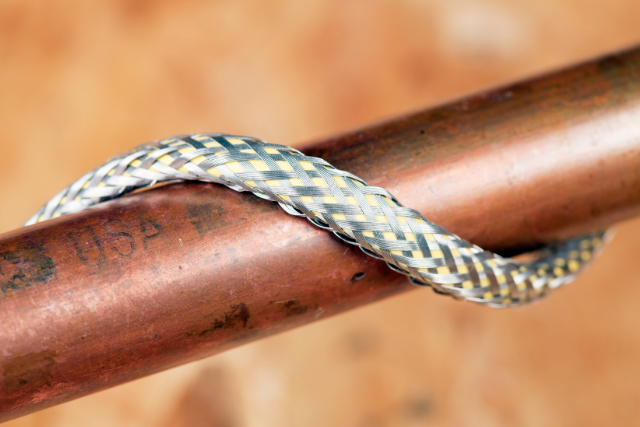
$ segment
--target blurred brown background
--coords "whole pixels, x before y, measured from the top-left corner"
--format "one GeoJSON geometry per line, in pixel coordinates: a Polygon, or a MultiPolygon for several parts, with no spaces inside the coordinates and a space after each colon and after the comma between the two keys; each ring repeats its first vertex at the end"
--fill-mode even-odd
{"type": "MultiPolygon", "coordinates": [[[[276,143],[298,146],[319,137],[567,65],[640,42],[640,3],[636,0],[362,0],[71,1],[59,2],[0,0],[0,232],[17,227],[51,195],[110,156],[145,141],[180,133],[218,131],[255,135],[276,143]]],[[[539,305],[517,310],[498,311],[452,301],[424,290],[414,292],[7,423],[11,427],[44,426],[259,427],[320,426],[353,427],[422,426],[588,426],[640,424],[640,251],[640,220],[621,225],[617,237],[584,277],[539,305]]]]}

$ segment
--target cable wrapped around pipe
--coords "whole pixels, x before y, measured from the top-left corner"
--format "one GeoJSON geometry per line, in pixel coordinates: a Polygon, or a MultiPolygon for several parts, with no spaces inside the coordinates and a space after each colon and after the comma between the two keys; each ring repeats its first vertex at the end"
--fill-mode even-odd
{"type": "Polygon", "coordinates": [[[256,138],[215,133],[176,136],[140,146],[129,152],[110,159],[105,164],[86,174],[59,193],[37,212],[25,225],[32,224],[83,210],[97,204],[161,182],[188,180],[211,182],[224,185],[236,191],[248,191],[261,198],[278,203],[288,214],[305,217],[316,226],[331,231],[343,241],[360,247],[366,254],[385,261],[390,268],[409,277],[414,284],[431,286],[436,292],[494,307],[513,307],[537,300],[552,290],[573,280],[591,260],[602,245],[604,232],[595,232],[552,245],[542,250],[540,258],[530,263],[521,263],[484,250],[430,222],[415,210],[403,206],[385,189],[368,185],[363,180],[348,172],[339,170],[320,158],[307,156],[291,147],[266,143],[256,138]]]}

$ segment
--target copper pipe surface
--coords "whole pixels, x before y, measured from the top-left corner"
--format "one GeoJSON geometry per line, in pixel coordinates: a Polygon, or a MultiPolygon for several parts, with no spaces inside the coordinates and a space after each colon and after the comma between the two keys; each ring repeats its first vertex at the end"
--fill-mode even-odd
{"type": "MultiPolygon", "coordinates": [[[[0,239],[0,420],[6,420],[220,352],[229,348],[357,307],[413,288],[404,277],[303,219],[289,216],[274,204],[212,184],[182,183],[133,194],[86,211],[6,233],[0,239]]],[[[508,251],[528,247],[611,224],[640,213],[640,49],[374,126],[309,146],[305,150],[392,192],[404,204],[417,209],[429,219],[488,249],[508,251]]]]}

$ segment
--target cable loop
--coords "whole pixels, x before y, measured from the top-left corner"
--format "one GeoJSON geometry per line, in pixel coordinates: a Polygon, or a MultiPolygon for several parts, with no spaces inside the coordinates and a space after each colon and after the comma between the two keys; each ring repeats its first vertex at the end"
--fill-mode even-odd
{"type": "Polygon", "coordinates": [[[306,217],[316,226],[332,232],[343,241],[360,247],[364,253],[386,262],[391,269],[407,276],[416,285],[431,286],[436,292],[494,307],[513,307],[539,299],[551,290],[569,282],[586,266],[602,246],[603,232],[597,232],[574,238],[547,248],[545,256],[533,262],[525,264],[485,251],[432,223],[415,210],[403,206],[385,189],[369,186],[361,179],[347,172],[337,169],[322,159],[308,156],[290,147],[266,143],[256,138],[215,133],[176,136],[141,146],[113,158],[73,183],[49,201],[24,225],[28,225],[78,211],[138,189],[169,181],[188,180],[211,182],[224,185],[236,191],[248,191],[263,199],[278,203],[287,214],[306,217]]]}

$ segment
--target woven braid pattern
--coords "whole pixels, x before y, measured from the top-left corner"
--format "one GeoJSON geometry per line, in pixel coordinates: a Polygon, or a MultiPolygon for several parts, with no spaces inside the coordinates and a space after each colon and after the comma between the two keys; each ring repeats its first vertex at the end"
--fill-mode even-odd
{"type": "Polygon", "coordinates": [[[192,180],[218,183],[237,191],[248,191],[261,198],[276,202],[289,214],[308,218],[316,226],[329,230],[344,241],[358,246],[367,254],[385,261],[394,270],[408,276],[414,284],[430,286],[437,292],[495,307],[516,306],[539,299],[551,290],[571,281],[581,271],[601,245],[603,233],[599,232],[572,239],[546,249],[546,256],[530,264],[522,264],[482,249],[430,222],[415,210],[403,206],[385,189],[368,185],[358,177],[334,167],[322,159],[308,156],[290,147],[266,143],[256,138],[213,133],[177,136],[140,146],[130,152],[116,157],[80,178],[54,197],[28,221],[27,225],[75,212],[135,190],[162,182],[178,180],[192,180]]]}

